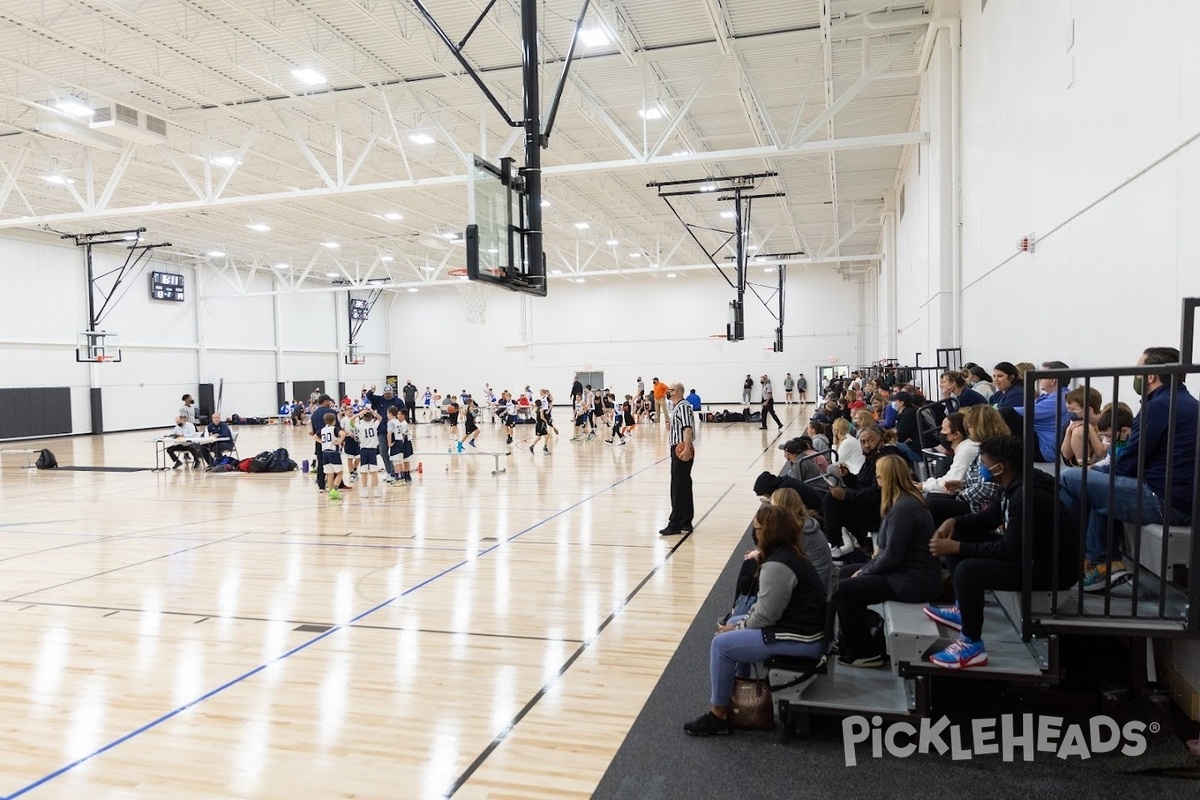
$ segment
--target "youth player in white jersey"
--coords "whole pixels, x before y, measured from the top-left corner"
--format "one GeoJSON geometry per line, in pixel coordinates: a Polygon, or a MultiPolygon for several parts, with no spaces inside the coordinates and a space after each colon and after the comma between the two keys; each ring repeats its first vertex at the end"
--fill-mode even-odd
{"type": "Polygon", "coordinates": [[[338,490],[342,481],[342,463],[340,447],[345,438],[345,431],[339,429],[337,425],[337,415],[331,410],[324,412],[323,419],[324,425],[318,437],[322,451],[322,469],[327,477],[328,487],[328,499],[333,500],[341,500],[341,495],[338,490]]]}
{"type": "Polygon", "coordinates": [[[359,491],[360,497],[368,497],[372,488],[376,497],[382,497],[383,491],[378,478],[378,473],[381,468],[379,449],[378,417],[373,409],[369,406],[358,415],[360,444],[360,465],[359,469],[362,474],[359,491]]]}
{"type": "Polygon", "coordinates": [[[387,431],[390,457],[400,462],[396,469],[399,480],[411,485],[412,481],[408,461],[414,451],[409,434],[409,424],[406,419],[406,412],[391,406],[388,411],[389,417],[387,431]]]}
{"type": "Polygon", "coordinates": [[[574,426],[573,435],[570,441],[575,442],[580,440],[580,431],[587,426],[587,413],[586,404],[584,400],[585,395],[576,395],[574,399],[573,408],[573,412],[574,426]]]}

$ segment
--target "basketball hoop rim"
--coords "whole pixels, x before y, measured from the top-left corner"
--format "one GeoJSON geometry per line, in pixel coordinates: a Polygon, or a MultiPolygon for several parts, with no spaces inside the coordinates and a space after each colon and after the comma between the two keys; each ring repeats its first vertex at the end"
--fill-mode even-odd
{"type": "Polygon", "coordinates": [[[714,339],[721,339],[723,340],[728,338],[728,334],[712,334],[707,338],[714,339]]]}
{"type": "Polygon", "coordinates": [[[456,277],[456,278],[468,276],[468,270],[465,268],[457,268],[455,269],[448,270],[447,275],[450,277],[456,277]]]}

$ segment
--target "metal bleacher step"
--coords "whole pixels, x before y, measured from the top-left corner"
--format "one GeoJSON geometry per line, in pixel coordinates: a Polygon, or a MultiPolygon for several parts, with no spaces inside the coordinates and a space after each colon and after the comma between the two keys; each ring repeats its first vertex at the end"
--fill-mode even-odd
{"type": "Polygon", "coordinates": [[[1136,554],[1136,559],[1139,564],[1154,575],[1164,577],[1170,581],[1181,581],[1185,579],[1187,565],[1189,564],[1192,535],[1191,527],[1184,526],[1169,526],[1169,537],[1164,537],[1164,525],[1159,524],[1149,524],[1138,526],[1131,523],[1125,523],[1125,553],[1136,554]],[[1168,539],[1166,543],[1166,569],[1164,575],[1163,562],[1164,538],[1168,539]]]}
{"type": "MultiPolygon", "coordinates": [[[[1186,630],[1187,598],[1182,591],[1169,585],[1164,587],[1156,577],[1143,571],[1135,588],[1132,581],[1113,587],[1106,593],[1081,593],[1077,586],[1058,592],[1056,598],[1051,591],[1034,591],[1031,598],[1032,615],[1043,631],[1133,634],[1151,632],[1164,634],[1181,633],[1186,630]]],[[[1019,629],[1021,618],[1021,600],[1019,592],[996,592],[998,600],[1019,629]]]]}
{"type": "Polygon", "coordinates": [[[923,610],[925,605],[889,601],[881,604],[879,611],[883,619],[887,651],[891,659],[892,674],[899,675],[899,664],[904,663],[912,663],[922,661],[931,648],[946,636],[939,631],[939,626],[926,616],[923,610]]]}
{"type": "MultiPolygon", "coordinates": [[[[884,669],[867,669],[848,667],[837,663],[835,658],[831,658],[827,673],[818,675],[805,685],[802,691],[784,690],[773,695],[775,701],[786,700],[792,705],[802,709],[833,711],[844,714],[863,713],[875,713],[889,715],[908,715],[912,709],[913,700],[908,681],[894,676],[891,671],[884,669]]],[[[771,682],[787,677],[786,673],[777,675],[772,671],[771,682]]]]}

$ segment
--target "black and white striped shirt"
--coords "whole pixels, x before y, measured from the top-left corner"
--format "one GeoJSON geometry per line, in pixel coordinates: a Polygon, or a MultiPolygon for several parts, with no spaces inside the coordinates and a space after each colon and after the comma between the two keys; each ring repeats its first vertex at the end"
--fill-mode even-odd
{"type": "Polygon", "coordinates": [[[670,422],[669,443],[672,447],[684,441],[684,430],[688,428],[694,428],[693,409],[688,402],[681,400],[672,407],[670,422]]]}

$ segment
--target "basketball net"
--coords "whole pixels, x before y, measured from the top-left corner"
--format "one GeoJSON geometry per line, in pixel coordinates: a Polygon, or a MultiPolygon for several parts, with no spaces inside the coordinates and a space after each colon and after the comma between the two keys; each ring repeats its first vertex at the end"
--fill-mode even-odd
{"type": "Polygon", "coordinates": [[[464,318],[469,324],[482,325],[486,324],[486,313],[488,297],[488,287],[484,284],[477,282],[465,280],[460,280],[455,284],[464,307],[464,318]]]}

